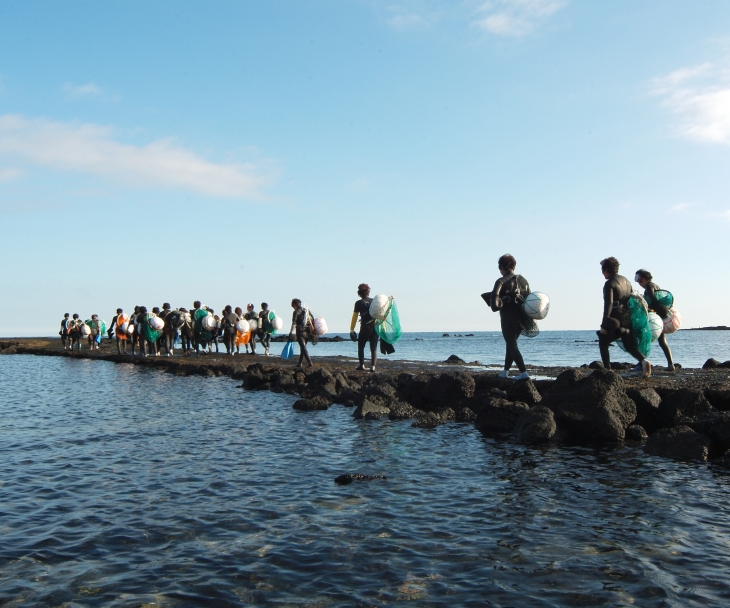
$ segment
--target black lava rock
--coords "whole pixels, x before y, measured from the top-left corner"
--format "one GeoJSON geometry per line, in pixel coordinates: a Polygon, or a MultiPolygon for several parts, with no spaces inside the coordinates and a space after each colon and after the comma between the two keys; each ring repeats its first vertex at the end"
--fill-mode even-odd
{"type": "Polygon", "coordinates": [[[317,396],[312,398],[302,399],[297,400],[293,405],[293,409],[300,411],[310,411],[327,410],[332,403],[332,401],[320,396],[317,396]]]}
{"type": "Polygon", "coordinates": [[[451,355],[444,363],[455,365],[465,365],[466,363],[467,362],[456,355],[451,355]]]}
{"type": "Polygon", "coordinates": [[[664,395],[658,409],[658,418],[661,426],[666,428],[682,424],[695,419],[703,417],[711,412],[713,408],[701,390],[683,388],[664,395]]]}
{"type": "Polygon", "coordinates": [[[557,428],[553,413],[549,408],[539,405],[532,408],[521,416],[516,423],[514,431],[517,440],[530,443],[543,443],[548,441],[554,437],[557,428]]]}
{"type": "Polygon", "coordinates": [[[597,369],[584,379],[578,370],[569,370],[559,375],[552,389],[544,394],[541,403],[553,411],[559,431],[565,440],[579,443],[624,441],[625,429],[636,419],[636,405],[626,394],[623,379],[617,374],[611,371],[597,369]]]}
{"type": "Polygon", "coordinates": [[[512,432],[521,416],[530,410],[529,406],[525,403],[513,402],[502,399],[491,399],[488,404],[483,407],[478,414],[475,420],[475,428],[483,434],[488,435],[499,433],[508,433],[512,432]]]}
{"type": "Polygon", "coordinates": [[[632,441],[643,441],[647,439],[648,435],[645,429],[641,425],[637,424],[631,424],[626,430],[626,439],[632,441]]]}
{"type": "Polygon", "coordinates": [[[641,426],[650,434],[658,430],[661,426],[659,419],[659,405],[661,401],[660,395],[653,388],[646,388],[644,389],[628,389],[626,393],[636,406],[637,413],[635,423],[641,426]]]}
{"type": "Polygon", "coordinates": [[[507,391],[507,396],[508,400],[526,403],[530,406],[533,406],[540,402],[542,398],[531,379],[528,378],[514,382],[513,386],[507,391]]]}
{"type": "Polygon", "coordinates": [[[690,461],[695,460],[704,461],[708,459],[711,443],[710,438],[695,432],[690,427],[682,425],[667,429],[661,429],[651,435],[644,446],[645,453],[683,461],[690,461]]]}

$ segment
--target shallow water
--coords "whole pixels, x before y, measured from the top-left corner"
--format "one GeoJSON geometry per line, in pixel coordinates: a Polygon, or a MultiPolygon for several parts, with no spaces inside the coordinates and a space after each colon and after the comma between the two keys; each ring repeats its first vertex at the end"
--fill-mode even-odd
{"type": "Polygon", "coordinates": [[[335,406],[324,412],[303,413],[292,410],[293,396],[244,391],[228,378],[175,377],[152,369],[105,362],[24,356],[0,357],[0,461],[3,470],[0,515],[0,604],[31,606],[249,605],[380,606],[394,603],[417,606],[691,606],[724,605],[730,600],[730,527],[724,513],[730,493],[730,477],[710,466],[678,463],[647,456],[632,446],[601,450],[557,447],[535,448],[484,438],[470,425],[450,424],[429,430],[412,428],[409,422],[354,421],[349,408],[335,406]],[[332,479],[347,471],[388,476],[387,480],[336,486],[332,479]]]}
{"type": "MultiPolygon", "coordinates": [[[[447,338],[441,333],[406,333],[396,345],[396,353],[382,359],[402,359],[420,361],[445,361],[450,355],[455,354],[468,362],[477,361],[484,365],[501,368],[504,360],[504,342],[501,332],[464,332],[460,336],[451,332],[447,338]]],[[[585,331],[544,331],[534,338],[520,338],[519,345],[527,365],[550,366],[579,366],[600,359],[596,332],[585,331]]],[[[713,357],[721,361],[730,360],[730,331],[680,331],[667,337],[674,356],[674,361],[686,367],[700,368],[708,358],[713,357]]],[[[312,356],[338,356],[357,357],[357,346],[344,335],[346,341],[338,343],[323,343],[308,347],[312,356]]],[[[667,360],[656,343],[649,358],[653,364],[664,366],[667,360]]],[[[613,361],[632,361],[631,357],[613,345],[611,352],[613,361]]],[[[271,353],[279,355],[284,345],[274,342],[271,353]]]]}

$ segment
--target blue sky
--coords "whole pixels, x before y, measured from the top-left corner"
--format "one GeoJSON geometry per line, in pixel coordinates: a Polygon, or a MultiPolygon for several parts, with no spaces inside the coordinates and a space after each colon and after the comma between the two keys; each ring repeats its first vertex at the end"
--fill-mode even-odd
{"type": "Polygon", "coordinates": [[[396,295],[406,331],[498,330],[499,321],[478,298],[497,279],[496,259],[510,251],[533,288],[550,294],[553,308],[542,329],[588,329],[601,322],[601,258],[615,254],[629,279],[639,267],[648,268],[662,287],[672,290],[687,326],[730,323],[719,303],[730,298],[727,281],[730,220],[730,2],[523,0],[468,1],[172,2],[7,2],[0,3],[0,225],[2,229],[0,335],[53,335],[63,312],[96,313],[109,320],[117,306],[189,305],[197,298],[214,308],[265,301],[284,314],[292,297],[300,297],[336,331],[347,330],[358,282],[369,282],[374,292],[396,295]]]}

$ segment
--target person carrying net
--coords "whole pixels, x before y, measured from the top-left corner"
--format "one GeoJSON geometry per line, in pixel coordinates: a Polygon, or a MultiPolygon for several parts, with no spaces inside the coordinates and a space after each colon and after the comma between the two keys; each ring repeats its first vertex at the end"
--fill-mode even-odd
{"type": "MultiPolygon", "coordinates": [[[[654,283],[652,274],[648,270],[640,269],[635,273],[635,280],[644,290],[644,298],[649,308],[658,314],[663,321],[669,316],[669,309],[671,305],[667,306],[656,293],[662,291],[658,285],[654,283]]],[[[666,335],[663,330],[657,341],[663,352],[667,361],[667,370],[671,372],[675,372],[672,353],[666,339],[666,335]]],[[[668,292],[663,293],[668,294],[668,292]]]]}
{"type": "MultiPolygon", "coordinates": [[[[651,365],[641,350],[646,346],[638,343],[643,340],[643,327],[634,327],[633,309],[640,315],[641,311],[636,308],[636,301],[632,302],[632,286],[628,279],[618,274],[619,268],[619,261],[614,257],[608,257],[601,261],[602,274],[606,280],[603,289],[604,308],[601,329],[597,332],[601,357],[605,369],[610,370],[611,366],[609,346],[612,342],[620,339],[625,351],[638,360],[644,377],[649,377],[651,373],[651,365]]],[[[648,330],[648,321],[645,328],[648,330]]]]}
{"type": "Polygon", "coordinates": [[[358,353],[359,365],[356,369],[358,372],[364,370],[365,345],[369,343],[371,356],[370,372],[375,372],[377,360],[377,346],[379,337],[375,329],[375,320],[370,314],[370,306],[373,299],[369,297],[370,293],[370,288],[367,284],[363,283],[358,286],[357,292],[360,299],[355,302],[350,329],[350,338],[358,343],[358,353]],[[354,331],[359,316],[360,320],[360,331],[359,335],[354,331]]]}
{"type": "Polygon", "coordinates": [[[481,295],[494,312],[499,311],[501,328],[506,347],[504,370],[499,374],[499,378],[508,378],[512,364],[516,363],[521,373],[514,379],[519,380],[530,378],[518,346],[517,341],[521,334],[533,330],[524,328],[527,321],[534,323],[524,317],[521,306],[526,296],[530,293],[529,284],[525,278],[514,273],[516,266],[516,260],[511,254],[505,254],[498,259],[498,268],[502,276],[496,281],[492,292],[481,295]]]}

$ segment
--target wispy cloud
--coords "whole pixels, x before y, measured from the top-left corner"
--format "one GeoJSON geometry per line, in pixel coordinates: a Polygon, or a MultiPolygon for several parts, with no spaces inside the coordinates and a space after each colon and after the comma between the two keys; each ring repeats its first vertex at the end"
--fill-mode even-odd
{"type": "Polygon", "coordinates": [[[94,83],[89,83],[81,85],[74,85],[67,82],[62,86],[62,91],[68,98],[79,99],[85,97],[99,97],[103,95],[103,91],[94,83]]]}
{"type": "Polygon", "coordinates": [[[394,29],[399,30],[406,30],[426,27],[437,21],[443,12],[444,8],[441,4],[441,0],[400,0],[400,2],[394,3],[389,3],[385,6],[380,2],[374,2],[373,6],[383,17],[388,25],[394,29]]]}
{"type": "Polygon", "coordinates": [[[688,210],[692,207],[696,206],[696,203],[690,203],[687,202],[683,203],[676,204],[670,207],[668,211],[676,213],[688,210]]]}
{"type": "Polygon", "coordinates": [[[169,139],[158,140],[142,146],[123,143],[115,139],[113,129],[99,125],[56,122],[45,119],[27,119],[18,115],[2,115],[0,119],[0,155],[9,159],[14,165],[48,167],[56,170],[108,176],[134,187],[167,187],[191,190],[210,196],[247,199],[262,199],[262,189],[270,180],[259,167],[252,164],[222,164],[209,161],[169,139]]]}
{"type": "Polygon", "coordinates": [[[21,175],[24,171],[22,169],[15,167],[0,167],[0,182],[5,182],[10,181],[21,175]]]}
{"type": "Polygon", "coordinates": [[[403,30],[415,27],[423,26],[429,24],[425,16],[415,13],[403,12],[405,13],[399,13],[387,19],[388,24],[392,27],[399,30],[403,30]]]}
{"type": "Polygon", "coordinates": [[[663,77],[652,80],[652,92],[663,98],[663,104],[670,109],[675,118],[674,128],[681,136],[697,141],[724,144],[730,144],[730,69],[727,62],[705,63],[691,67],[680,68],[663,77]]]}
{"type": "Polygon", "coordinates": [[[559,0],[493,0],[482,4],[477,11],[478,17],[474,22],[477,26],[493,34],[510,37],[520,37],[531,33],[539,23],[551,16],[564,7],[566,2],[559,0]]]}

